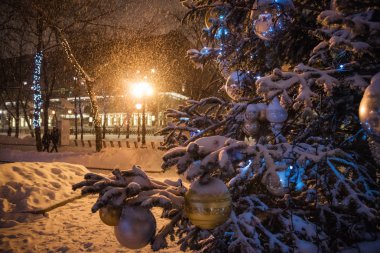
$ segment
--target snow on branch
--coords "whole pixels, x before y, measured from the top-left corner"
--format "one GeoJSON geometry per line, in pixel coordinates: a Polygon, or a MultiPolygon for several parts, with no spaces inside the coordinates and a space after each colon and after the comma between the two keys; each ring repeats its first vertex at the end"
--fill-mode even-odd
{"type": "MultiPolygon", "coordinates": [[[[176,164],[178,173],[184,173],[189,181],[210,175],[217,175],[227,182],[233,197],[234,211],[227,222],[207,236],[201,240],[202,249],[210,250],[224,241],[227,231],[231,231],[228,241],[229,251],[251,252],[255,250],[291,252],[298,247],[302,248],[306,245],[315,249],[328,250],[334,238],[341,236],[335,234],[335,228],[348,229],[354,224],[363,224],[351,232],[352,242],[361,240],[364,232],[369,233],[373,227],[364,225],[370,222],[376,223],[378,215],[376,200],[380,195],[375,182],[371,178],[364,167],[354,161],[352,157],[342,150],[319,144],[300,143],[296,145],[285,143],[270,145],[255,144],[254,145],[220,136],[202,137],[184,147],[180,147],[168,151],[164,156],[164,168],[176,164]]],[[[194,236],[182,240],[187,246],[194,236]]],[[[191,228],[192,233],[197,233],[196,228],[191,228]]]]}

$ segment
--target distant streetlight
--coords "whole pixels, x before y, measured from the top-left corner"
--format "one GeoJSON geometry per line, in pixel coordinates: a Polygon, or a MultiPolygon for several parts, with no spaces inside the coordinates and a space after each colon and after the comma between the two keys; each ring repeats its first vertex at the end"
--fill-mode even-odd
{"type": "Polygon", "coordinates": [[[27,85],[27,82],[25,81],[24,80],[23,85],[27,85]]]}
{"type": "MultiPolygon", "coordinates": [[[[146,105],[146,97],[152,96],[154,92],[153,87],[147,82],[140,82],[132,84],[132,95],[141,100],[142,100],[142,145],[146,144],[145,138],[146,134],[146,119],[145,115],[146,105]]],[[[136,107],[137,109],[137,104],[136,107]]]]}
{"type": "Polygon", "coordinates": [[[137,131],[137,141],[140,142],[140,111],[142,107],[142,104],[139,104],[139,103],[135,105],[137,110],[138,110],[138,120],[137,124],[138,122],[137,126],[138,124],[137,131]]]}

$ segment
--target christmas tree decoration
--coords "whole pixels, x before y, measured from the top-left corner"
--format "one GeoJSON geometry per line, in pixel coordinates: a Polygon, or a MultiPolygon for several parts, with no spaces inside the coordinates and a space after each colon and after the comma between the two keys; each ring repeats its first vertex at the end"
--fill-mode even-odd
{"type": "Polygon", "coordinates": [[[245,121],[252,122],[258,120],[260,120],[261,121],[266,119],[266,111],[267,105],[263,103],[259,103],[257,104],[249,104],[246,109],[244,116],[245,121]]]}
{"type": "Polygon", "coordinates": [[[295,8],[291,0],[260,0],[256,2],[257,8],[253,24],[255,34],[262,40],[273,40],[281,34],[286,31],[291,21],[290,13],[288,12],[295,8]]]}
{"type": "Polygon", "coordinates": [[[248,99],[255,95],[254,80],[248,73],[241,71],[235,71],[230,74],[230,75],[227,80],[225,85],[225,89],[228,96],[234,100],[237,100],[248,99]]]}
{"type": "Polygon", "coordinates": [[[153,215],[150,210],[142,207],[134,206],[130,206],[126,205],[123,208],[119,223],[114,229],[115,235],[119,243],[124,246],[130,249],[138,249],[143,247],[147,245],[151,240],[154,236],[156,231],[156,221],[153,215]]]}
{"type": "Polygon", "coordinates": [[[265,184],[268,191],[272,194],[276,196],[282,197],[283,196],[288,192],[288,183],[287,179],[285,175],[285,171],[279,171],[281,172],[272,173],[267,175],[266,178],[265,184]]]}
{"type": "Polygon", "coordinates": [[[190,221],[196,226],[202,229],[212,229],[224,223],[229,218],[231,210],[231,197],[228,189],[224,182],[216,178],[210,178],[208,182],[204,183],[199,179],[193,182],[185,196],[185,212],[190,221]]]}
{"type": "Polygon", "coordinates": [[[107,205],[99,210],[99,215],[102,222],[109,226],[116,226],[118,223],[120,219],[121,213],[121,208],[119,207],[115,207],[107,205]]]}
{"type": "Polygon", "coordinates": [[[286,120],[288,116],[287,112],[280,104],[278,97],[274,97],[272,101],[268,106],[266,110],[266,116],[267,120],[271,123],[282,123],[286,120]]]}
{"type": "Polygon", "coordinates": [[[245,121],[242,129],[244,133],[248,136],[253,137],[257,135],[259,133],[260,129],[260,123],[259,125],[258,121],[245,121]]]}
{"type": "Polygon", "coordinates": [[[371,83],[366,89],[365,91],[359,107],[359,116],[362,126],[370,136],[372,136],[376,141],[380,142],[380,72],[372,78],[371,83]]]}
{"type": "Polygon", "coordinates": [[[274,134],[276,141],[276,143],[285,141],[285,138],[282,136],[281,131],[283,124],[286,120],[288,116],[287,112],[280,104],[278,97],[274,97],[272,101],[268,106],[266,110],[266,117],[269,122],[270,122],[272,133],[274,134]]]}

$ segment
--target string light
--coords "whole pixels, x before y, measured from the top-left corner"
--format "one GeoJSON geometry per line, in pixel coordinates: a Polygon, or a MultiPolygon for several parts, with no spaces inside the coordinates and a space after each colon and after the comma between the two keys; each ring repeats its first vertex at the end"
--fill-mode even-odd
{"type": "Polygon", "coordinates": [[[39,128],[40,126],[40,118],[42,102],[41,88],[40,84],[41,72],[41,68],[43,56],[43,52],[37,52],[35,56],[35,65],[33,78],[33,82],[32,89],[34,92],[33,99],[34,97],[34,113],[33,124],[35,128],[39,128]]]}

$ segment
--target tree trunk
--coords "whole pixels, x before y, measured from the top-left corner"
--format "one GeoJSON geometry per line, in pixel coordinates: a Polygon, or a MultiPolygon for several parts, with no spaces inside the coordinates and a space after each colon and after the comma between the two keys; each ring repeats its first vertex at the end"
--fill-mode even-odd
{"type": "Polygon", "coordinates": [[[74,121],[75,125],[74,128],[75,126],[74,132],[75,136],[75,140],[79,139],[78,138],[78,122],[77,118],[78,114],[77,109],[78,109],[77,100],[77,96],[75,93],[74,102],[74,118],[75,116],[74,121]]]}
{"type": "Polygon", "coordinates": [[[102,138],[105,139],[106,131],[106,127],[107,117],[108,119],[106,111],[105,98],[104,93],[103,95],[103,113],[104,117],[103,126],[102,138]]]}
{"type": "Polygon", "coordinates": [[[15,116],[15,137],[18,138],[19,138],[20,128],[20,102],[19,98],[20,100],[19,96],[16,102],[15,113],[16,118],[15,116]]]}
{"type": "Polygon", "coordinates": [[[42,43],[43,27],[43,21],[40,17],[37,20],[37,26],[38,42],[36,50],[35,59],[34,73],[33,78],[34,102],[34,116],[33,121],[35,132],[36,143],[36,147],[37,151],[41,152],[42,150],[41,130],[40,125],[40,118],[42,98],[40,82],[41,74],[42,61],[43,57],[42,51],[43,47],[42,43]]]}
{"type": "Polygon", "coordinates": [[[102,139],[105,139],[106,131],[106,125],[107,117],[105,111],[104,113],[104,117],[103,128],[102,135],[102,139]]]}
{"type": "Polygon", "coordinates": [[[44,107],[43,116],[44,133],[45,137],[46,136],[49,129],[49,108],[50,104],[49,97],[46,93],[45,100],[43,106],[44,107]]]}
{"type": "Polygon", "coordinates": [[[24,117],[26,122],[30,133],[33,138],[34,136],[34,134],[33,129],[30,123],[30,121],[27,110],[27,101],[25,101],[25,106],[23,102],[22,104],[23,111],[24,117]]]}
{"type": "Polygon", "coordinates": [[[12,118],[10,114],[8,114],[8,126],[7,135],[10,136],[11,136],[12,132],[11,120],[12,118]]]}
{"type": "Polygon", "coordinates": [[[81,98],[79,94],[79,109],[80,119],[81,135],[81,140],[83,140],[83,114],[81,102],[81,98]]]}
{"type": "Polygon", "coordinates": [[[95,131],[95,135],[96,141],[95,139],[96,145],[96,151],[99,152],[101,151],[102,147],[102,141],[101,136],[102,138],[101,131],[101,121],[99,117],[98,105],[96,96],[93,90],[93,88],[94,82],[90,82],[90,80],[85,80],[87,81],[86,84],[87,90],[90,100],[92,108],[92,113],[95,131]]]}
{"type": "Polygon", "coordinates": [[[128,112],[127,111],[126,118],[126,125],[127,123],[126,130],[126,139],[129,139],[130,131],[130,121],[128,112]]]}

